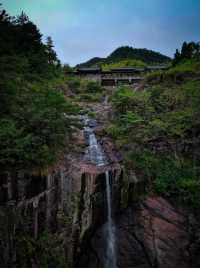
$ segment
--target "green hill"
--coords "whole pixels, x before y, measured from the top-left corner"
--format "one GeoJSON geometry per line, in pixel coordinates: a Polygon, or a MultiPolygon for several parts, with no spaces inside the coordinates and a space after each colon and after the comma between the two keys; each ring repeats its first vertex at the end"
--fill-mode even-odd
{"type": "MultiPolygon", "coordinates": [[[[118,48],[110,54],[107,58],[103,58],[95,57],[84,63],[77,65],[77,67],[88,67],[101,66],[107,64],[111,64],[120,62],[126,60],[136,60],[141,61],[145,64],[165,64],[171,61],[172,60],[168,57],[162,54],[161,53],[146,49],[135,48],[127,46],[123,46],[125,47],[120,47],[118,48]]],[[[118,67],[122,67],[124,66],[120,66],[118,67]]]]}
{"type": "Polygon", "coordinates": [[[146,65],[143,61],[139,60],[127,59],[123,59],[125,60],[121,60],[117,62],[111,63],[105,63],[101,65],[102,69],[106,71],[114,68],[131,67],[137,67],[142,68],[146,66],[146,65]]]}

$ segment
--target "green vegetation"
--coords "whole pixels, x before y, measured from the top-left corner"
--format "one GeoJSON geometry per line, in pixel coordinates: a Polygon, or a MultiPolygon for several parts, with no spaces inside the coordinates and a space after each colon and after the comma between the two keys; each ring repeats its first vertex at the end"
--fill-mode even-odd
{"type": "Polygon", "coordinates": [[[66,83],[68,90],[68,92],[71,92],[71,97],[74,101],[79,102],[83,101],[84,102],[97,102],[101,101],[104,95],[104,89],[98,82],[82,79],[76,78],[78,77],[68,77],[67,81],[66,79],[66,83]]]}
{"type": "Polygon", "coordinates": [[[42,36],[37,28],[24,13],[17,17],[10,17],[3,9],[0,13],[0,70],[1,74],[0,89],[0,98],[1,102],[0,109],[0,166],[3,171],[24,169],[27,170],[34,169],[34,170],[43,168],[53,163],[57,158],[70,134],[72,122],[66,119],[65,114],[72,114],[77,112],[78,108],[65,98],[61,91],[57,89],[58,85],[63,83],[62,70],[59,61],[53,48],[53,44],[50,37],[47,38],[47,44],[42,43],[42,36]]]}
{"type": "Polygon", "coordinates": [[[40,235],[37,241],[29,235],[18,235],[16,242],[17,246],[17,259],[20,261],[18,265],[21,265],[18,267],[24,268],[28,267],[35,263],[40,267],[47,268],[55,268],[53,267],[62,268],[67,268],[67,262],[65,258],[65,254],[64,247],[61,246],[64,242],[62,237],[57,234],[53,234],[45,232],[40,235]]]}
{"type": "Polygon", "coordinates": [[[140,60],[133,60],[130,59],[126,60],[122,60],[116,63],[104,64],[102,65],[102,69],[105,71],[107,71],[114,68],[131,67],[137,67],[141,68],[146,66],[146,64],[140,60]]]}
{"type": "Polygon", "coordinates": [[[198,59],[195,59],[183,62],[169,70],[162,73],[162,79],[160,78],[161,74],[151,74],[155,77],[150,87],[144,91],[134,91],[127,87],[120,87],[114,94],[112,98],[112,103],[115,113],[115,118],[107,131],[116,141],[117,146],[124,152],[126,169],[135,169],[145,176],[147,180],[153,188],[153,191],[177,201],[197,211],[200,205],[200,118],[200,89],[199,70],[197,67],[200,63],[198,59]],[[178,74],[184,78],[177,83],[176,79],[169,79],[170,75],[178,74]],[[186,80],[185,76],[186,71],[188,75],[186,80]],[[154,80],[159,77],[159,82],[154,80]]]}
{"type": "MultiPolygon", "coordinates": [[[[77,79],[72,76],[65,79],[64,73],[70,71],[69,65],[62,67],[53,48],[52,38],[48,37],[45,45],[42,41],[42,36],[37,28],[24,13],[17,17],[10,17],[5,10],[0,10],[0,71],[1,75],[0,86],[0,167],[2,173],[24,171],[33,172],[40,171],[54,164],[59,157],[70,145],[71,133],[74,128],[73,116],[80,112],[78,104],[83,104],[83,113],[87,112],[90,117],[98,117],[98,113],[85,111],[89,102],[101,102],[105,94],[104,89],[96,82],[77,79]]],[[[135,91],[128,87],[121,87],[115,91],[111,98],[114,114],[114,118],[107,130],[108,135],[112,137],[124,155],[124,163],[127,171],[134,171],[148,181],[149,190],[174,200],[198,213],[200,202],[200,75],[199,44],[191,43],[184,43],[181,53],[177,51],[172,68],[167,71],[149,74],[146,79],[149,86],[147,90],[135,91]]],[[[31,229],[33,224],[26,213],[28,206],[24,209],[25,218],[18,220],[14,210],[18,207],[10,202],[11,209],[5,206],[0,210],[1,216],[0,233],[1,237],[0,250],[17,248],[17,266],[22,267],[34,266],[43,267],[55,267],[62,268],[66,267],[64,245],[65,234],[52,234],[44,232],[36,240],[24,231],[31,229]],[[27,229],[23,227],[23,221],[27,222],[27,229]],[[4,245],[5,241],[9,241],[9,245],[4,245]]],[[[121,47],[105,59],[95,58],[83,66],[102,65],[104,69],[120,67],[142,67],[150,63],[162,64],[171,61],[168,57],[146,49],[136,49],[129,47],[121,47]]],[[[127,203],[128,182],[124,190],[124,203],[127,203]]],[[[73,206],[81,202],[74,202],[75,198],[80,198],[79,193],[71,199],[73,206]]],[[[94,196],[98,204],[99,196],[94,196]]],[[[76,150],[83,151],[80,145],[76,150]]],[[[21,193],[19,199],[24,195],[21,193]]]]}
{"type": "Polygon", "coordinates": [[[129,64],[131,65],[127,67],[131,67],[133,63],[131,60],[144,62],[142,63],[147,64],[165,64],[170,62],[171,60],[170,58],[157,52],[151,50],[135,48],[127,46],[123,46],[125,47],[119,47],[106,58],[100,58],[96,57],[84,63],[77,65],[77,67],[87,67],[102,66],[116,63],[117,64],[122,61],[127,60],[129,64]]]}
{"type": "Polygon", "coordinates": [[[189,43],[185,42],[184,42],[182,46],[181,50],[180,52],[177,48],[175,55],[174,54],[173,64],[174,66],[180,63],[184,60],[199,59],[200,57],[200,43],[190,42],[189,43]]]}
{"type": "Polygon", "coordinates": [[[159,53],[151,50],[145,49],[140,49],[127,46],[125,46],[117,49],[108,56],[107,60],[110,62],[117,62],[124,59],[129,59],[140,60],[144,62],[149,64],[154,63],[166,63],[170,61],[170,58],[159,53]]]}
{"type": "Polygon", "coordinates": [[[146,82],[155,84],[155,83],[159,84],[160,83],[170,83],[168,82],[177,83],[181,83],[184,81],[189,79],[189,80],[193,77],[198,77],[199,74],[200,76],[200,62],[197,58],[193,58],[195,59],[185,60],[181,61],[178,65],[174,66],[168,70],[166,71],[162,71],[150,73],[146,76],[146,82]]]}

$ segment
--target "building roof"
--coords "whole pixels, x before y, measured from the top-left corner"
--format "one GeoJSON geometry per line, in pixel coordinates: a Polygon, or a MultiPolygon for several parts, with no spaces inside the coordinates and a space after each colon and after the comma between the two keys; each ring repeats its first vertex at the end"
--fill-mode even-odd
{"type": "Polygon", "coordinates": [[[94,67],[88,68],[84,67],[86,68],[78,68],[75,70],[79,73],[100,73],[101,72],[101,68],[99,67],[94,67]]]}
{"type": "Polygon", "coordinates": [[[133,72],[141,72],[145,70],[145,68],[130,67],[122,67],[120,68],[115,68],[111,69],[111,72],[130,72],[128,73],[133,72]]]}
{"type": "Polygon", "coordinates": [[[146,69],[149,70],[165,70],[169,68],[169,66],[165,65],[160,65],[156,66],[147,66],[146,69]]]}

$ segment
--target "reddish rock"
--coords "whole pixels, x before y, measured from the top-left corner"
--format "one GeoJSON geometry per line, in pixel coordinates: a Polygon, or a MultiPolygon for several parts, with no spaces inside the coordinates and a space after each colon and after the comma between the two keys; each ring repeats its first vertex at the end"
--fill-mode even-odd
{"type": "MultiPolygon", "coordinates": [[[[117,259],[117,268],[189,268],[193,267],[190,262],[189,254],[187,250],[189,246],[189,237],[187,231],[187,226],[186,219],[182,213],[176,209],[161,197],[152,197],[139,204],[128,208],[118,215],[116,219],[117,259]]],[[[105,225],[98,230],[91,240],[87,242],[88,247],[80,258],[80,261],[77,267],[102,268],[105,261],[105,253],[104,249],[105,241],[105,225]]]]}
{"type": "Polygon", "coordinates": [[[187,248],[189,244],[189,239],[187,231],[187,223],[185,217],[178,211],[170,205],[167,201],[162,198],[158,197],[148,198],[142,205],[141,211],[139,213],[138,221],[140,222],[140,226],[143,230],[143,236],[142,240],[145,247],[150,256],[151,262],[157,267],[168,268],[185,267],[189,267],[189,257],[188,253],[187,248]]]}
{"type": "Polygon", "coordinates": [[[104,138],[103,141],[103,147],[111,163],[118,163],[122,161],[122,156],[119,152],[115,147],[115,145],[114,145],[112,140],[108,138],[104,138]]]}
{"type": "Polygon", "coordinates": [[[147,199],[136,208],[130,208],[120,217],[119,224],[119,250],[120,262],[122,263],[121,268],[137,267],[168,268],[175,268],[179,267],[184,268],[190,268],[190,261],[187,249],[189,245],[189,237],[187,231],[187,224],[186,219],[182,213],[177,210],[165,200],[160,197],[151,197],[147,199]],[[145,260],[141,261],[141,257],[143,259],[145,255],[145,260]]]}

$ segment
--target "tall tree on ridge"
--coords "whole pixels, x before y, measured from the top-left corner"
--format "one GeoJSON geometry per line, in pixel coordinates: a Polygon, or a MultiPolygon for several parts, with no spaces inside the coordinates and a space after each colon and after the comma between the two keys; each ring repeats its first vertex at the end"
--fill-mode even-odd
{"type": "Polygon", "coordinates": [[[16,22],[17,24],[22,26],[23,25],[28,23],[29,21],[29,19],[27,15],[22,11],[20,15],[18,16],[17,17],[16,22]]]}
{"type": "Polygon", "coordinates": [[[181,54],[177,48],[176,51],[174,55],[173,63],[173,67],[174,66],[180,62],[181,58],[181,54]]]}
{"type": "Polygon", "coordinates": [[[48,63],[51,64],[57,63],[58,59],[57,58],[56,52],[54,50],[54,46],[52,38],[49,35],[46,40],[47,40],[46,43],[47,52],[48,56],[48,63]]]}

